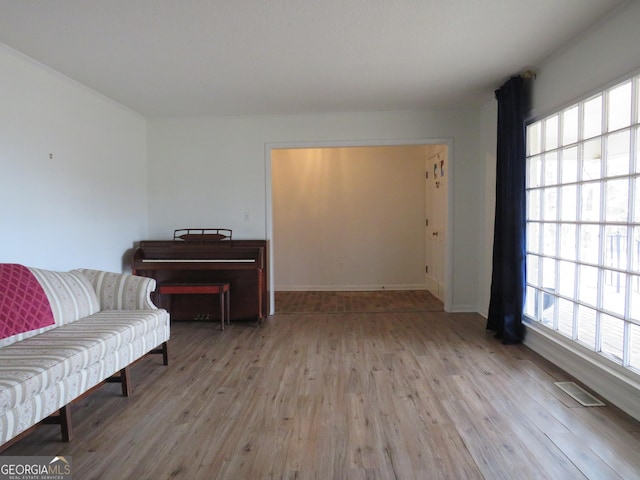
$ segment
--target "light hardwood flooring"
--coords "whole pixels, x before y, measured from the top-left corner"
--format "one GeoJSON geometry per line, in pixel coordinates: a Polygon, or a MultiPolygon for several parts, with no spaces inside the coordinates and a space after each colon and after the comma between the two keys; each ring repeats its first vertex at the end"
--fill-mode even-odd
{"type": "Polygon", "coordinates": [[[333,313],[356,312],[388,312],[411,311],[436,311],[443,310],[442,302],[426,290],[383,290],[379,291],[275,291],[275,304],[277,313],[333,313]]]}
{"type": "Polygon", "coordinates": [[[131,368],[135,388],[131,398],[120,397],[118,385],[108,384],[76,404],[73,411],[75,440],[68,444],[61,443],[56,426],[43,426],[5,451],[3,455],[71,455],[75,479],[259,479],[282,478],[319,479],[640,479],[640,424],[613,407],[582,407],[552,384],[571,378],[523,346],[503,346],[484,330],[485,321],[479,315],[426,311],[420,312],[275,314],[260,327],[234,322],[222,332],[216,323],[173,323],[169,367],[162,366],[160,356],[147,356],[131,368]]]}

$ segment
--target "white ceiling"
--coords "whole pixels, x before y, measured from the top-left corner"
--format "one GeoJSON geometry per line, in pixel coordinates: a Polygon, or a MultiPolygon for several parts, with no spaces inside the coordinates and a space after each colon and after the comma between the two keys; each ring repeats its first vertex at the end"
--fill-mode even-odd
{"type": "Polygon", "coordinates": [[[492,98],[493,92],[510,76],[535,66],[621,4],[622,0],[54,0],[0,0],[0,42],[146,116],[222,114],[253,114],[453,108],[477,107],[492,98]]]}

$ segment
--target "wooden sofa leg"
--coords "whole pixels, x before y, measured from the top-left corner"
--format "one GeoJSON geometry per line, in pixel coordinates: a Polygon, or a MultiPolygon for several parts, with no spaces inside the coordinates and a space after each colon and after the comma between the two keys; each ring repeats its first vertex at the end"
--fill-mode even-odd
{"type": "Polygon", "coordinates": [[[114,375],[105,380],[109,383],[120,383],[122,388],[122,395],[126,397],[130,396],[132,392],[131,382],[130,381],[129,366],[121,369],[118,375],[114,375]]]}
{"type": "Polygon", "coordinates": [[[167,366],[168,364],[168,342],[164,342],[162,345],[163,363],[163,365],[167,366]]]}
{"type": "Polygon", "coordinates": [[[72,405],[68,404],[63,406],[59,411],[62,441],[65,442],[70,442],[73,436],[71,416],[71,406],[72,405]]]}
{"type": "Polygon", "coordinates": [[[41,424],[58,424],[60,425],[62,441],[64,442],[68,442],[72,441],[73,435],[71,413],[71,404],[67,404],[59,409],[57,413],[50,416],[42,420],[41,424]]]}
{"type": "Polygon", "coordinates": [[[151,354],[160,354],[160,352],[163,356],[163,365],[167,366],[168,364],[168,342],[164,342],[161,346],[154,349],[149,352],[151,354]]]}
{"type": "Polygon", "coordinates": [[[126,397],[131,396],[132,390],[130,379],[129,368],[128,366],[120,371],[120,375],[122,390],[122,395],[126,397]]]}

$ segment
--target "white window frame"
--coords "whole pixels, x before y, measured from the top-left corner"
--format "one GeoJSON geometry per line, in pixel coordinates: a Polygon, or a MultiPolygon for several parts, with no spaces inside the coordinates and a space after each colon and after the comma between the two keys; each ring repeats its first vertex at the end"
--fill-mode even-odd
{"type": "Polygon", "coordinates": [[[640,248],[635,252],[627,250],[624,265],[607,265],[605,234],[607,227],[619,226],[625,233],[625,245],[634,245],[640,234],[640,73],[636,72],[610,86],[583,98],[564,108],[531,122],[527,126],[527,240],[533,239],[527,246],[527,298],[525,308],[525,320],[527,325],[545,330],[548,335],[583,355],[603,364],[609,368],[640,381],[640,316],[637,309],[632,315],[631,309],[633,282],[637,284],[640,293],[640,248]],[[561,188],[575,188],[578,193],[590,186],[599,191],[599,218],[586,221],[581,218],[583,195],[575,195],[575,219],[567,220],[560,217],[562,202],[561,188]],[[610,137],[629,130],[629,169],[627,173],[618,173],[607,176],[605,159],[608,154],[606,147],[610,137]],[[608,124],[609,100],[610,92],[631,81],[631,107],[629,124],[610,129],[608,124]],[[605,187],[610,180],[628,181],[627,220],[606,220],[605,187]],[[583,155],[587,144],[599,140],[602,157],[599,178],[581,178],[583,155]],[[584,136],[584,110],[587,103],[598,96],[602,97],[600,135],[584,136]],[[614,310],[604,302],[605,274],[612,273],[624,279],[624,308],[617,302],[614,310]],[[584,260],[580,255],[580,234],[586,225],[599,232],[597,259],[584,260]],[[533,183],[532,166],[534,161],[541,159],[540,175],[545,176],[544,155],[556,153],[558,160],[555,164],[557,181],[533,183]],[[608,334],[602,323],[608,318],[612,322],[622,321],[622,342],[616,353],[603,347],[603,336],[608,334]],[[580,299],[580,272],[597,266],[596,297],[584,301],[580,299]],[[578,308],[595,312],[593,342],[585,342],[580,336],[578,308]],[[576,151],[576,177],[566,182],[562,182],[561,153],[575,147],[576,151]],[[563,144],[563,114],[578,107],[577,138],[563,144]],[[574,258],[568,258],[559,253],[562,239],[560,226],[575,229],[574,258]],[[545,144],[545,125],[558,117],[557,137],[558,142],[549,146],[545,144]],[[574,288],[559,281],[558,268],[562,261],[573,269],[574,288]],[[553,285],[545,285],[543,263],[553,269],[553,285]],[[546,214],[545,200],[554,201],[553,189],[555,189],[555,215],[546,214]],[[532,135],[536,128],[540,129],[540,149],[536,149],[532,135]],[[551,253],[544,252],[545,239],[553,238],[554,247],[551,253]],[[539,216],[530,212],[530,206],[538,195],[539,216]],[[545,236],[545,226],[550,231],[556,230],[553,234],[545,236]],[[559,307],[562,302],[564,317],[559,307]]]}

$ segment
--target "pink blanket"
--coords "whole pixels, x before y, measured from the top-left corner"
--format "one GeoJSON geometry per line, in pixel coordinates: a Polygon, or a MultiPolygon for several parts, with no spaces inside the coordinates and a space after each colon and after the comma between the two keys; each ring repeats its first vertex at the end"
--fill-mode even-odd
{"type": "Polygon", "coordinates": [[[27,267],[17,264],[0,264],[0,339],[54,324],[54,317],[47,296],[41,285],[27,267]]]}

